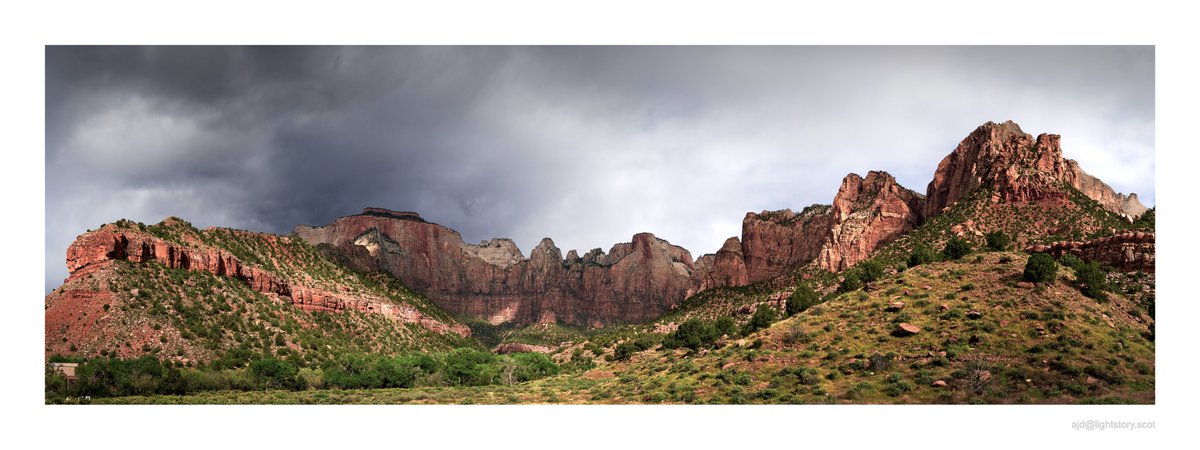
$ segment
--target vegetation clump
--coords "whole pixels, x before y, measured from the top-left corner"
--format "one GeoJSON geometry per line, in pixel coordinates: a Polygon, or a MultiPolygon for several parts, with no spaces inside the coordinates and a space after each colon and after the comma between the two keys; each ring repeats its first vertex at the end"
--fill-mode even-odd
{"type": "Polygon", "coordinates": [[[1044,253],[1038,253],[1030,256],[1023,271],[1023,276],[1024,280],[1037,283],[1044,282],[1051,282],[1056,279],[1058,266],[1051,255],[1044,253]]]}
{"type": "Polygon", "coordinates": [[[1099,300],[1105,300],[1107,297],[1105,293],[1109,288],[1105,278],[1105,273],[1098,263],[1094,261],[1091,261],[1080,265],[1076,271],[1076,283],[1079,288],[1081,293],[1088,297],[1099,300]]]}
{"type": "Polygon", "coordinates": [[[744,333],[749,334],[768,327],[775,321],[777,315],[775,309],[767,305],[760,304],[747,324],[744,333]]]}
{"type": "Polygon", "coordinates": [[[930,248],[924,245],[917,245],[909,256],[907,262],[907,267],[912,267],[936,261],[938,255],[933,252],[930,248]]]}
{"type": "Polygon", "coordinates": [[[963,239],[958,237],[955,237],[948,240],[942,252],[943,257],[948,260],[958,260],[972,252],[972,248],[970,243],[963,239]]]}
{"type": "Polygon", "coordinates": [[[788,299],[786,305],[787,316],[791,316],[803,311],[819,303],[820,297],[816,291],[806,284],[802,284],[796,287],[796,288],[788,299]]]}
{"type": "Polygon", "coordinates": [[[1000,231],[994,231],[989,233],[985,236],[987,248],[994,251],[1002,251],[1007,250],[1010,244],[1011,240],[1010,236],[1000,231]]]}

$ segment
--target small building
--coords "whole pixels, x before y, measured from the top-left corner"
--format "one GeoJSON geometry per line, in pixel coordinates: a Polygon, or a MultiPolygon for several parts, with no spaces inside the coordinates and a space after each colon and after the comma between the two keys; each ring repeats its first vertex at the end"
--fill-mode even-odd
{"type": "Polygon", "coordinates": [[[64,362],[52,362],[50,365],[52,369],[62,374],[66,381],[67,386],[71,386],[77,381],[76,370],[80,363],[64,362]]]}

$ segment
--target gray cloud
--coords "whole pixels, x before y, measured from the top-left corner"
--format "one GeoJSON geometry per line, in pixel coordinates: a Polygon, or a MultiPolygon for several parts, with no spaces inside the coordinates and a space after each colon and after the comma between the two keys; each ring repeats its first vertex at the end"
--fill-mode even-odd
{"type": "Polygon", "coordinates": [[[976,126],[988,120],[1016,120],[1028,133],[1062,133],[1065,154],[1121,192],[1137,192],[1146,204],[1154,204],[1154,52],[1152,47],[1038,47],[49,47],[46,52],[47,291],[66,278],[63,255],[76,234],[122,217],[152,223],[172,214],[200,226],[219,225],[282,233],[301,223],[322,224],[370,205],[421,212],[428,219],[459,230],[468,241],[500,236],[513,237],[526,254],[545,235],[565,249],[606,247],[647,230],[699,254],[716,250],[726,237],[738,234],[744,212],[830,202],[844,174],[882,168],[894,174],[907,187],[922,192],[939,160],[976,126]]]}

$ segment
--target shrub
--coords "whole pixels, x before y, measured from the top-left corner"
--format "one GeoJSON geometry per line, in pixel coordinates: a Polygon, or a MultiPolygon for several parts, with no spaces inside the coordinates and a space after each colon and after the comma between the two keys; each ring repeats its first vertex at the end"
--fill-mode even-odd
{"type": "Polygon", "coordinates": [[[382,386],[382,380],[378,371],[375,359],[368,355],[347,353],[338,355],[336,359],[331,360],[322,367],[324,385],[329,386],[350,389],[377,388],[382,386]]]}
{"type": "Polygon", "coordinates": [[[1072,254],[1067,253],[1062,255],[1058,260],[1059,263],[1065,267],[1068,267],[1076,271],[1080,270],[1084,264],[1084,261],[1078,257],[1072,254]]]}
{"type": "Polygon", "coordinates": [[[957,260],[968,254],[972,251],[971,245],[966,240],[956,237],[950,239],[946,244],[942,252],[943,257],[948,260],[957,260]]]}
{"type": "Polygon", "coordinates": [[[1026,281],[1037,282],[1051,282],[1056,279],[1057,269],[1057,264],[1049,254],[1045,253],[1038,253],[1030,256],[1028,260],[1023,273],[1023,277],[1026,281]]]}
{"type": "Polygon", "coordinates": [[[617,345],[614,349],[614,352],[612,356],[612,361],[621,361],[630,359],[634,353],[639,351],[634,343],[630,341],[627,341],[617,345]]]}
{"type": "Polygon", "coordinates": [[[1106,299],[1104,291],[1109,290],[1105,278],[1105,274],[1097,262],[1093,261],[1082,265],[1076,272],[1076,281],[1081,292],[1086,296],[1096,299],[1106,299]]]}
{"type": "Polygon", "coordinates": [[[733,335],[736,331],[736,325],[734,319],[729,316],[723,316],[714,321],[714,329],[718,335],[733,335]]]}
{"type": "Polygon", "coordinates": [[[517,367],[516,374],[516,380],[522,382],[558,374],[560,369],[548,355],[540,353],[519,353],[512,355],[512,359],[516,362],[517,367]]]}
{"type": "Polygon", "coordinates": [[[800,284],[795,290],[788,299],[786,304],[786,308],[788,316],[794,315],[807,309],[812,306],[816,305],[820,299],[818,293],[806,284],[800,284]]]}
{"type": "Polygon", "coordinates": [[[884,273],[884,268],[882,264],[876,261],[866,261],[859,264],[858,267],[861,272],[861,278],[864,283],[868,283],[876,281],[882,277],[884,273]]]}
{"type": "Polygon", "coordinates": [[[489,352],[467,348],[458,348],[446,356],[445,371],[446,380],[454,385],[467,386],[479,386],[493,383],[499,371],[493,365],[496,356],[489,352]]]}
{"type": "Polygon", "coordinates": [[[685,348],[697,349],[710,344],[716,340],[719,336],[714,327],[698,319],[690,319],[680,324],[678,328],[664,339],[664,345],[670,348],[687,347],[685,348]]]}
{"type": "Polygon", "coordinates": [[[926,246],[922,245],[917,245],[910,255],[907,262],[907,266],[911,267],[936,261],[937,255],[930,249],[926,246]]]}
{"type": "Polygon", "coordinates": [[[773,307],[760,304],[748,324],[747,322],[745,333],[748,334],[769,327],[772,322],[776,319],[776,313],[773,307]]]}
{"type": "Polygon", "coordinates": [[[380,387],[389,388],[403,388],[412,387],[415,383],[418,373],[421,371],[415,358],[400,357],[392,358],[385,357],[378,360],[375,364],[375,371],[377,372],[380,383],[380,387]]]}
{"type": "Polygon", "coordinates": [[[274,358],[264,358],[252,362],[250,366],[250,373],[256,385],[262,388],[271,389],[303,389],[302,380],[298,377],[299,369],[293,362],[274,358]]]}
{"type": "Polygon", "coordinates": [[[844,292],[851,292],[863,288],[864,286],[861,275],[858,269],[852,269],[844,272],[843,279],[839,287],[840,290],[844,292]]]}
{"type": "Polygon", "coordinates": [[[991,250],[998,251],[1002,251],[1007,249],[1012,239],[1006,234],[1000,231],[994,231],[987,234],[985,238],[987,247],[991,250]]]}

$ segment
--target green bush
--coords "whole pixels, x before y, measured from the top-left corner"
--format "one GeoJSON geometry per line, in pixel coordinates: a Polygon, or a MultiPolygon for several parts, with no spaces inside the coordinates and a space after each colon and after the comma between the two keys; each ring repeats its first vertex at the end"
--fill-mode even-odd
{"type": "Polygon", "coordinates": [[[839,286],[839,290],[843,292],[850,292],[863,288],[864,284],[862,280],[862,275],[858,269],[851,269],[844,272],[842,281],[839,286]]]}
{"type": "Polygon", "coordinates": [[[291,389],[295,390],[304,389],[303,382],[298,376],[299,368],[292,362],[275,358],[264,358],[252,362],[250,366],[250,372],[255,384],[261,388],[270,389],[291,389]]]}
{"type": "Polygon", "coordinates": [[[1071,268],[1072,270],[1079,271],[1085,263],[1082,259],[1072,254],[1067,253],[1059,257],[1058,261],[1062,266],[1071,268]]]}
{"type": "Polygon", "coordinates": [[[639,351],[635,343],[629,341],[620,343],[614,348],[614,352],[611,359],[614,361],[622,361],[630,359],[634,353],[639,351]]]}
{"type": "Polygon", "coordinates": [[[1003,251],[1008,249],[1011,239],[1008,235],[1000,231],[993,231],[985,235],[987,249],[988,248],[994,251],[1003,251]]]}
{"type": "Polygon", "coordinates": [[[818,293],[806,284],[800,284],[794,291],[788,299],[786,305],[787,315],[791,316],[803,311],[817,304],[820,299],[818,293]]]}
{"type": "Polygon", "coordinates": [[[775,309],[765,304],[760,304],[756,309],[751,319],[746,325],[745,334],[749,334],[768,327],[775,321],[777,315],[775,309]]]}
{"type": "Polygon", "coordinates": [[[926,246],[922,245],[917,245],[909,256],[907,263],[907,267],[913,267],[935,261],[937,260],[937,255],[930,249],[926,246]]]}
{"type": "Polygon", "coordinates": [[[323,367],[323,381],[326,386],[337,387],[345,389],[354,389],[377,388],[381,387],[383,382],[379,372],[377,358],[368,355],[347,353],[339,355],[334,359],[326,363],[323,367]]]}
{"type": "Polygon", "coordinates": [[[884,274],[884,268],[881,263],[871,260],[873,261],[865,261],[857,265],[859,270],[860,270],[861,278],[864,284],[879,280],[884,274]]]}
{"type": "Polygon", "coordinates": [[[671,348],[675,348],[684,347],[693,349],[697,349],[715,342],[719,335],[716,328],[698,319],[689,319],[679,325],[676,330],[668,335],[664,340],[664,346],[671,348]]]}
{"type": "Polygon", "coordinates": [[[467,348],[459,348],[448,354],[445,361],[445,377],[452,385],[463,386],[479,386],[491,384],[495,381],[499,371],[494,365],[496,361],[495,355],[489,352],[467,348]]]}
{"type": "Polygon", "coordinates": [[[1030,256],[1024,269],[1023,277],[1026,281],[1035,282],[1053,282],[1056,278],[1058,267],[1052,256],[1046,253],[1038,253],[1030,256]]]}
{"type": "Polygon", "coordinates": [[[961,238],[956,237],[950,239],[946,244],[942,252],[943,257],[948,260],[957,260],[971,253],[972,248],[969,242],[961,238]]]}
{"type": "Polygon", "coordinates": [[[523,382],[558,374],[561,371],[559,367],[548,355],[540,353],[518,353],[510,356],[516,362],[517,368],[515,375],[518,382],[523,382]]]}
{"type": "Polygon", "coordinates": [[[1076,282],[1081,292],[1088,297],[1102,300],[1106,298],[1105,291],[1109,289],[1106,282],[1104,272],[1096,261],[1092,261],[1082,265],[1076,272],[1076,282]]]}
{"type": "Polygon", "coordinates": [[[405,388],[412,387],[421,371],[415,358],[406,358],[402,357],[390,358],[384,357],[378,359],[375,364],[375,369],[378,374],[380,387],[391,388],[405,388]]]}
{"type": "Polygon", "coordinates": [[[714,323],[714,328],[717,334],[722,336],[727,335],[733,335],[736,331],[736,325],[734,319],[729,316],[721,316],[714,323]]]}

